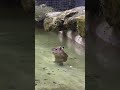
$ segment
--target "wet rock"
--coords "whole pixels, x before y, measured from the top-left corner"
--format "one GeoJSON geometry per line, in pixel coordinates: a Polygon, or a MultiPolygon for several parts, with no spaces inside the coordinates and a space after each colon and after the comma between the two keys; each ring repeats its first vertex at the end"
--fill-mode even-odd
{"type": "Polygon", "coordinates": [[[85,8],[83,7],[77,7],[75,8],[61,12],[54,12],[46,14],[46,17],[44,21],[44,27],[45,31],[60,31],[64,29],[65,31],[65,29],[69,29],[73,30],[73,31],[77,29],[77,24],[76,26],[77,21],[77,17],[83,15],[81,16],[85,15],[85,10],[84,12],[85,8]]]}
{"type": "Polygon", "coordinates": [[[77,29],[77,23],[78,17],[85,16],[84,13],[84,8],[82,8],[76,7],[78,8],[74,8],[71,13],[70,13],[67,15],[66,16],[64,19],[64,26],[69,30],[76,31],[77,29]],[[78,11],[79,8],[80,11],[78,11]]]}
{"type": "Polygon", "coordinates": [[[61,12],[56,12],[52,13],[49,13],[47,14],[45,19],[44,22],[44,27],[45,31],[54,31],[59,29],[60,23],[58,19],[57,21],[57,15],[61,12]]]}

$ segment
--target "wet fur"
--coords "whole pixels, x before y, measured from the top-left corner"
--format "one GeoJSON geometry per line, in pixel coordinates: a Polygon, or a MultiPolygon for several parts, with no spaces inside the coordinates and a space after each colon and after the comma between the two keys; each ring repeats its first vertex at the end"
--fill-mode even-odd
{"type": "Polygon", "coordinates": [[[52,49],[53,54],[55,57],[55,63],[58,63],[59,65],[63,65],[63,62],[66,62],[68,57],[68,56],[64,51],[64,47],[57,47],[52,49]]]}

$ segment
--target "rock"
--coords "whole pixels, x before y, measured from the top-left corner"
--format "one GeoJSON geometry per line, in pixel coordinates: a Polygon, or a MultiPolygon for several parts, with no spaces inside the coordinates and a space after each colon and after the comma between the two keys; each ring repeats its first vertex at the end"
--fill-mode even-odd
{"type": "Polygon", "coordinates": [[[76,29],[76,19],[73,15],[72,17],[66,18],[64,21],[64,25],[67,29],[75,31],[76,29]]]}
{"type": "Polygon", "coordinates": [[[58,19],[57,21],[57,15],[58,15],[62,12],[54,12],[46,14],[46,17],[44,21],[44,27],[45,31],[54,31],[59,29],[60,23],[58,19]]]}
{"type": "Polygon", "coordinates": [[[117,1],[111,0],[106,0],[108,1],[104,0],[100,0],[101,2],[101,4],[104,16],[105,16],[106,20],[109,24],[111,26],[115,29],[113,30],[115,35],[120,38],[120,14],[119,10],[120,6],[120,0],[115,0],[117,1]]]}
{"type": "Polygon", "coordinates": [[[83,15],[81,16],[85,15],[85,10],[84,12],[85,8],[86,7],[81,6],[83,7],[78,7],[68,10],[61,12],[54,12],[46,14],[46,17],[44,21],[44,25],[45,31],[59,31],[67,29],[68,31],[70,29],[74,31],[75,30],[77,29],[76,25],[77,21],[77,17],[83,15]]]}
{"type": "Polygon", "coordinates": [[[57,17],[60,18],[62,19],[60,20],[64,20],[70,17],[74,16],[85,15],[85,10],[84,12],[85,8],[84,6],[80,6],[82,7],[78,7],[68,10],[64,11],[57,17]]]}
{"type": "Polygon", "coordinates": [[[85,38],[85,16],[84,15],[82,16],[77,17],[77,29],[79,33],[80,36],[84,38],[85,38]]]}
{"type": "Polygon", "coordinates": [[[43,4],[39,6],[35,6],[35,21],[39,22],[40,21],[44,20],[46,16],[45,17],[46,13],[47,13],[55,11],[52,7],[47,6],[44,4],[43,4]]]}
{"type": "Polygon", "coordinates": [[[85,15],[84,7],[78,7],[76,8],[75,8],[71,10],[70,10],[63,12],[67,14],[66,15],[64,18],[64,26],[68,29],[73,30],[71,31],[76,31],[77,26],[76,28],[77,21],[77,17],[83,15],[85,15]]]}

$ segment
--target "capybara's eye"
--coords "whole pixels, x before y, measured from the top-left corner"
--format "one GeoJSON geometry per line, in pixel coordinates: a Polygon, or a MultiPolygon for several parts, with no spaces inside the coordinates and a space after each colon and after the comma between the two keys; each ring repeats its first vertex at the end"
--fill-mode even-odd
{"type": "Polygon", "coordinates": [[[57,50],[56,48],[55,50],[57,50]]]}

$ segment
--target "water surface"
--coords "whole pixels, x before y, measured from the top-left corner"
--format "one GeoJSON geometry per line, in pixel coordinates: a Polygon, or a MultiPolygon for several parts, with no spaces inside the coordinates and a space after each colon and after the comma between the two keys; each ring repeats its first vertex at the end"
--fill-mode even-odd
{"type": "Polygon", "coordinates": [[[39,30],[41,29],[36,28],[35,37],[35,81],[36,87],[35,85],[36,90],[84,90],[85,88],[85,58],[84,47],[80,45],[78,45],[74,42],[66,38],[59,34],[57,35],[56,33],[52,32],[46,32],[39,30]],[[64,63],[64,66],[58,66],[58,65],[54,63],[54,57],[52,54],[51,49],[57,46],[63,46],[65,47],[65,51],[68,55],[68,61],[64,63]]]}

